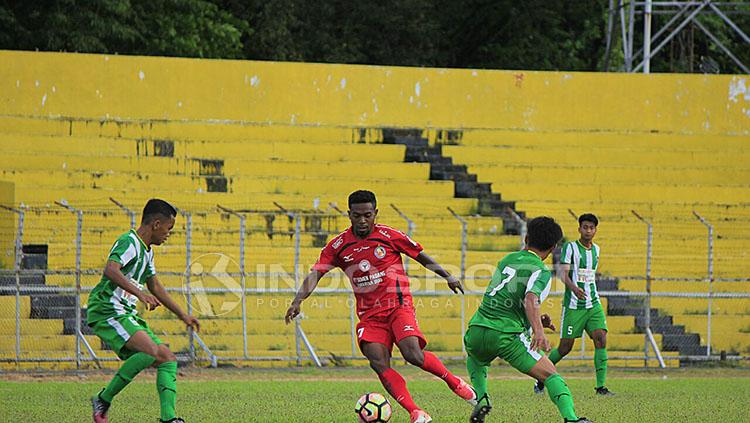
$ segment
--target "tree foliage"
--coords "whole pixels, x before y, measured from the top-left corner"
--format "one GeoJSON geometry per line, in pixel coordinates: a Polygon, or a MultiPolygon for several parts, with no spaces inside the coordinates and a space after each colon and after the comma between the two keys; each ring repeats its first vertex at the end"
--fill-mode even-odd
{"type": "MultiPolygon", "coordinates": [[[[605,56],[608,2],[597,0],[530,0],[522,2],[507,0],[335,0],[321,1],[299,0],[42,0],[38,1],[0,1],[0,48],[12,49],[179,56],[190,57],[323,62],[442,67],[593,71],[605,69],[605,56]]],[[[708,71],[712,64],[723,73],[739,72],[739,67],[697,28],[689,26],[652,60],[653,71],[690,72],[708,71]]],[[[746,63],[750,63],[750,49],[717,15],[705,14],[700,21],[746,63]]],[[[623,70],[622,42],[616,25],[609,60],[609,70],[623,70]]],[[[741,29],[750,27],[748,15],[733,17],[741,29]]],[[[654,29],[659,28],[669,17],[654,15],[654,29]]],[[[643,45],[636,30],[636,46],[643,45]]]]}

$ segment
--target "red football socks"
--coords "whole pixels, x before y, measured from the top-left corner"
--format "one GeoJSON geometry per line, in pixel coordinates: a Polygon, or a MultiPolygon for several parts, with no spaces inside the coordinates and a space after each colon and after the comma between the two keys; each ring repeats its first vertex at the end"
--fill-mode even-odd
{"type": "Polygon", "coordinates": [[[379,375],[382,384],[385,388],[396,401],[410,413],[419,407],[414,402],[406,386],[406,382],[400,374],[391,368],[389,368],[379,375]]]}
{"type": "Polygon", "coordinates": [[[426,371],[429,372],[442,379],[446,382],[451,390],[453,390],[461,383],[460,379],[448,371],[441,361],[432,353],[428,351],[424,351],[424,362],[421,368],[426,371]]]}

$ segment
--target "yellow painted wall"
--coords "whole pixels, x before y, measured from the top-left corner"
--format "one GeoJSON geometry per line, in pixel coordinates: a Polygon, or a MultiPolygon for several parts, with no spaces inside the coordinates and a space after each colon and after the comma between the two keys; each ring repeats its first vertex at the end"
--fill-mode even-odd
{"type": "MultiPolygon", "coordinates": [[[[15,250],[14,246],[16,227],[16,215],[11,212],[0,208],[0,268],[12,268],[14,264],[14,254],[15,250]]],[[[15,195],[14,183],[4,181],[0,181],[0,204],[7,206],[14,206],[15,202],[14,193],[15,195]]]]}
{"type": "Polygon", "coordinates": [[[712,76],[698,75],[496,71],[216,60],[54,53],[0,51],[0,115],[107,119],[228,120],[266,124],[330,126],[390,126],[432,128],[488,128],[493,129],[614,131],[653,131],[724,134],[750,134],[750,78],[743,76],[712,76]]]}

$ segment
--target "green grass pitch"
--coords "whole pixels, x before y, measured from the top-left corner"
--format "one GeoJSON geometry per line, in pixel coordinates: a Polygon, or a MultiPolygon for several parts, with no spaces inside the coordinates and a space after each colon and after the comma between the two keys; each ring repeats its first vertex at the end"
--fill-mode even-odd
{"type": "MultiPolygon", "coordinates": [[[[384,392],[375,375],[365,368],[342,368],[320,369],[292,369],[182,370],[178,382],[178,412],[188,423],[205,422],[355,422],[353,407],[359,395],[371,391],[384,392]]],[[[595,397],[593,393],[593,372],[587,370],[561,369],[573,393],[578,413],[599,422],[707,422],[746,421],[750,407],[750,370],[745,369],[683,369],[660,371],[611,370],[609,387],[618,394],[609,398],[595,397]]],[[[97,392],[111,376],[112,372],[39,375],[0,374],[0,414],[3,422],[34,421],[79,422],[90,421],[90,396],[97,392]]],[[[547,396],[537,396],[532,393],[532,382],[503,366],[490,368],[490,390],[495,407],[487,422],[561,422],[556,409],[547,396]]],[[[471,407],[453,395],[441,381],[411,367],[397,367],[407,380],[415,401],[432,415],[435,422],[467,422],[471,407]]],[[[110,422],[158,422],[158,399],[154,383],[154,373],[150,371],[141,375],[117,397],[110,412],[110,422]]],[[[408,414],[389,397],[396,410],[392,422],[408,422],[408,414]]],[[[467,373],[459,366],[450,366],[464,378],[467,373]]]]}

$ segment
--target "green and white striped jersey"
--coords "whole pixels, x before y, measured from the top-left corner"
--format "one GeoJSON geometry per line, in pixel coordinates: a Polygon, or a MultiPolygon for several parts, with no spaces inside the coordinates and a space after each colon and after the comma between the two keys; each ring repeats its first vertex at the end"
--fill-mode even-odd
{"type": "Polygon", "coordinates": [[[595,276],[599,260],[600,250],[598,244],[592,243],[592,248],[588,249],[581,244],[578,239],[574,242],[568,242],[564,244],[562,251],[561,264],[570,264],[570,269],[568,274],[572,281],[586,293],[586,299],[580,301],[566,285],[563,301],[563,307],[570,309],[589,309],[599,303],[599,297],[596,286],[595,276]]]}
{"type": "MultiPolygon", "coordinates": [[[[108,256],[108,261],[113,261],[122,265],[121,271],[129,281],[141,290],[149,278],[155,275],[153,256],[153,249],[147,248],[135,230],[131,230],[120,236],[115,242],[108,256]]],[[[137,314],[136,308],[137,298],[121,288],[104,275],[89,296],[87,312],[87,320],[89,324],[115,316],[126,314],[137,314]]]]}

